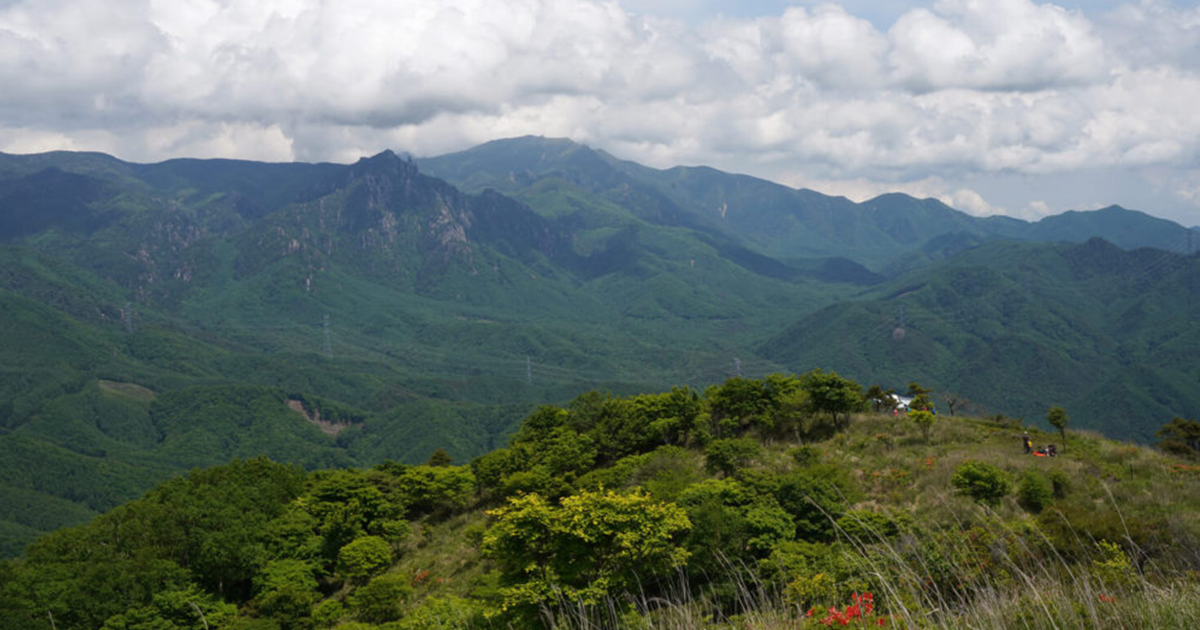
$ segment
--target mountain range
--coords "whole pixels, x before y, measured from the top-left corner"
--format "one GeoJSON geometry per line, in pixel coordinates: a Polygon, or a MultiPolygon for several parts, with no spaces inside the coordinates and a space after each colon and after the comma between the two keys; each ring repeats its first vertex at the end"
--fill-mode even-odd
{"type": "Polygon", "coordinates": [[[97,153],[0,154],[0,507],[0,552],[11,554],[38,533],[84,520],[183,470],[258,454],[315,467],[423,460],[441,446],[460,462],[498,446],[532,407],[596,389],[627,395],[683,384],[701,387],[735,375],[828,368],[860,381],[901,389],[914,380],[981,414],[1009,414],[1037,423],[1050,405],[1064,405],[1076,426],[1144,442],[1174,416],[1195,416],[1200,272],[1195,230],[1117,206],[1033,221],[967,215],[935,200],[890,193],[861,203],[702,167],[649,168],[567,140],[527,137],[491,142],[463,152],[416,160],[387,151],[346,166],[187,159],[137,165],[97,153]]]}

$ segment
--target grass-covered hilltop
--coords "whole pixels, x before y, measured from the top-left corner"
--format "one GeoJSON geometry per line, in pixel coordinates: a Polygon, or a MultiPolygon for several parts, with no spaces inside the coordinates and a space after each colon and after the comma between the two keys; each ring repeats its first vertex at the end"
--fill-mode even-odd
{"type": "Polygon", "coordinates": [[[892,395],[818,369],[801,375],[730,379],[701,393],[688,388],[627,397],[588,392],[564,407],[544,406],[525,418],[506,446],[458,466],[440,449],[424,465],[380,464],[368,469],[305,470],[263,458],[247,459],[177,477],[83,525],[43,536],[20,558],[0,563],[0,629],[408,630],[442,628],[815,628],[829,626],[908,628],[1187,628],[1200,626],[1200,473],[1197,422],[1176,420],[1160,430],[1161,449],[1119,443],[1072,429],[1070,416],[1047,410],[1062,432],[1044,433],[1002,416],[974,418],[924,412],[929,400],[914,383],[910,413],[892,410],[892,395]],[[1053,442],[1057,457],[1038,454],[1053,442]],[[1025,453],[1026,433],[1036,452],[1025,453]]]}

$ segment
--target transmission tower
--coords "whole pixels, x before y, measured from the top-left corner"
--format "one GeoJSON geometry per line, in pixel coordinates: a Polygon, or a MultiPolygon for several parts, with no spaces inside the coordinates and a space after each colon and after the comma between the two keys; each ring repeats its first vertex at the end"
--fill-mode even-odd
{"type": "Polygon", "coordinates": [[[905,306],[901,305],[897,314],[895,327],[893,328],[892,335],[893,340],[901,340],[906,336],[905,306]]]}
{"type": "Polygon", "coordinates": [[[733,360],[734,366],[734,372],[737,377],[742,377],[742,372],[740,359],[735,356],[733,360]]]}
{"type": "Polygon", "coordinates": [[[122,319],[126,333],[129,334],[133,332],[133,327],[132,320],[133,316],[132,309],[132,303],[127,301],[122,311],[122,319]]]}
{"type": "Polygon", "coordinates": [[[527,355],[526,360],[526,377],[527,383],[532,384],[532,378],[531,359],[529,355],[527,355]]]}
{"type": "Polygon", "coordinates": [[[330,327],[330,315],[326,313],[323,319],[323,350],[324,356],[328,359],[332,359],[332,351],[330,327]]]}

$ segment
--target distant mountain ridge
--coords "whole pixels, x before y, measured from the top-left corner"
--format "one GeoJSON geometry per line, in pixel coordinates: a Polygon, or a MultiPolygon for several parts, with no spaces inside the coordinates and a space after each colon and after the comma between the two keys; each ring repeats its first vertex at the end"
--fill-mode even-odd
{"type": "Polygon", "coordinates": [[[527,137],[494,141],[460,152],[417,161],[424,170],[471,191],[488,187],[515,194],[543,178],[561,177],[593,192],[616,198],[638,191],[655,202],[654,214],[681,225],[703,226],[739,237],[768,255],[780,258],[842,256],[877,269],[934,239],[954,234],[1048,242],[1081,242],[1093,237],[1101,237],[1124,248],[1151,247],[1176,251],[1187,241],[1187,229],[1173,222],[1115,206],[1094,211],[1070,212],[1031,222],[1003,216],[976,217],[954,209],[935,199],[919,199],[900,193],[885,194],[860,203],[806,189],[795,189],[750,176],[730,174],[706,167],[677,167],[661,170],[622,160],[568,140],[527,137]]]}

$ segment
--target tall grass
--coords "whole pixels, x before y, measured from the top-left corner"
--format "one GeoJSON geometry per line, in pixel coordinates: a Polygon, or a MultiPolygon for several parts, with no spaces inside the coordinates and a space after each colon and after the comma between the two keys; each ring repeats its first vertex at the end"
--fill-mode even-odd
{"type": "Polygon", "coordinates": [[[729,566],[722,582],[734,592],[719,605],[705,588],[692,588],[683,574],[659,595],[635,594],[591,606],[561,600],[543,610],[547,626],[559,630],[679,630],[697,628],[771,630],[833,626],[867,627],[995,630],[1017,628],[1036,630],[1165,629],[1200,628],[1200,576],[1195,565],[1182,556],[1138,564],[1120,544],[1091,540],[1077,533],[1079,546],[1069,554],[1061,552],[1031,521],[1012,526],[986,514],[974,514],[972,527],[961,521],[949,529],[915,528],[892,539],[860,522],[867,533],[854,537],[843,534],[836,546],[846,567],[823,597],[808,597],[798,585],[759,582],[748,567],[729,566]],[[868,614],[860,607],[857,615],[845,615],[846,608],[855,605],[854,594],[872,592],[873,610],[868,614]]]}

